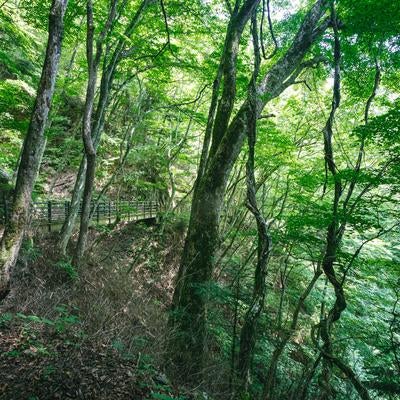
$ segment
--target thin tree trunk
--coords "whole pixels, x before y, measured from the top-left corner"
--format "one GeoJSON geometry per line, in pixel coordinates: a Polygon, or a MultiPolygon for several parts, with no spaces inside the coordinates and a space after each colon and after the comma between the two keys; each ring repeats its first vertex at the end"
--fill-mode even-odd
{"type": "Polygon", "coordinates": [[[298,392],[298,397],[294,398],[296,399],[301,400],[306,400],[308,395],[308,391],[312,380],[314,376],[318,366],[322,358],[322,354],[320,352],[317,358],[314,362],[312,366],[298,392]]]}
{"type": "Polygon", "coordinates": [[[78,240],[73,260],[73,263],[76,267],[80,264],[86,248],[88,236],[88,231],[90,219],[91,205],[91,201],[94,184],[95,175],[96,159],[96,154],[95,152],[91,154],[87,154],[87,169],[85,179],[85,184],[82,203],[81,220],[78,240]]]}
{"type": "Polygon", "coordinates": [[[321,266],[318,264],[313,277],[300,297],[297,303],[297,305],[293,314],[291,323],[289,329],[285,333],[283,338],[277,345],[274,350],[271,358],[268,370],[266,379],[263,390],[263,399],[268,400],[273,400],[273,392],[275,381],[277,367],[281,356],[285,348],[293,334],[294,334],[297,327],[298,320],[302,306],[303,306],[305,301],[322,273],[321,266]]]}
{"type": "Polygon", "coordinates": [[[287,274],[287,270],[290,256],[291,256],[291,252],[288,248],[287,256],[286,254],[284,262],[284,267],[283,271],[279,270],[280,278],[280,284],[281,286],[279,302],[277,320],[276,325],[276,329],[279,333],[280,332],[282,325],[283,310],[284,302],[286,291],[286,283],[291,271],[287,274]]]}
{"type": "Polygon", "coordinates": [[[96,160],[96,149],[92,135],[92,116],[94,103],[98,69],[99,62],[102,56],[102,48],[104,40],[108,33],[108,25],[112,25],[115,15],[116,0],[112,3],[105,27],[96,43],[96,51],[94,54],[94,36],[93,5],[92,0],[88,0],[87,5],[87,27],[86,50],[88,69],[88,79],[82,131],[82,136],[84,147],[87,167],[86,167],[85,182],[82,205],[81,220],[78,240],[73,260],[73,264],[77,266],[79,265],[83,256],[86,246],[88,234],[91,200],[94,184],[96,160]]]}
{"type": "MultiPolygon", "coordinates": [[[[126,29],[122,38],[118,41],[108,62],[103,61],[99,98],[93,120],[91,131],[94,149],[96,151],[101,139],[105,118],[106,110],[108,105],[112,85],[117,67],[122,58],[123,53],[125,49],[127,38],[131,36],[141,20],[143,14],[147,7],[151,4],[152,0],[143,0],[126,29]]],[[[62,227],[59,242],[59,247],[62,254],[65,254],[67,246],[73,231],[83,193],[84,187],[85,177],[87,173],[87,163],[86,154],[84,154],[81,161],[76,180],[73,192],[70,212],[62,227]]],[[[110,9],[109,22],[115,15],[115,10],[110,9]]],[[[114,0],[111,7],[116,7],[116,1],[114,0]]],[[[108,28],[112,28],[111,23],[108,23],[108,28]]],[[[102,38],[98,44],[101,46],[102,38]]]]}
{"type": "Polygon", "coordinates": [[[67,247],[74,228],[75,223],[79,210],[84,186],[87,163],[86,156],[83,156],[80,164],[72,194],[72,197],[70,205],[69,212],[63,224],[61,229],[59,243],[59,247],[61,254],[65,256],[67,247]]]}
{"type": "Polygon", "coordinates": [[[3,234],[0,245],[0,299],[4,298],[9,290],[10,271],[16,262],[29,217],[30,204],[32,192],[39,169],[41,156],[45,141],[44,133],[49,111],[52,101],[61,52],[64,23],[64,16],[68,0],[53,0],[50,10],[49,19],[49,33],[45,59],[35,103],[28,130],[21,154],[21,159],[18,169],[11,216],[3,234]]]}
{"type": "Polygon", "coordinates": [[[258,235],[257,252],[257,262],[255,270],[253,293],[249,308],[246,313],[240,335],[240,344],[237,370],[238,376],[238,390],[237,394],[238,398],[243,398],[242,394],[247,392],[251,363],[256,342],[258,320],[263,310],[266,291],[266,286],[265,282],[269,258],[272,244],[268,226],[258,206],[256,197],[255,162],[255,147],[257,132],[257,88],[256,83],[259,72],[261,59],[259,44],[256,12],[254,12],[252,19],[252,30],[255,64],[252,80],[249,90],[249,99],[251,114],[248,118],[249,122],[248,137],[248,158],[246,166],[247,202],[246,206],[253,215],[256,222],[258,235]]]}
{"type": "MultiPolygon", "coordinates": [[[[330,114],[323,131],[324,137],[324,148],[326,168],[334,179],[334,196],[332,204],[332,214],[331,221],[327,229],[325,251],[322,263],[322,268],[329,282],[333,287],[335,295],[335,301],[327,315],[323,317],[318,327],[323,344],[320,349],[323,357],[322,372],[319,381],[321,389],[321,400],[334,399],[335,393],[331,381],[333,364],[340,369],[351,382],[359,395],[364,400],[370,400],[368,391],[357,377],[353,370],[333,354],[332,333],[333,324],[339,320],[347,305],[343,287],[345,275],[343,279],[339,280],[334,266],[346,227],[347,219],[347,204],[352,197],[361,163],[364,143],[362,140],[358,159],[354,170],[355,176],[349,186],[348,191],[342,206],[344,218],[343,222],[339,224],[340,203],[343,193],[343,187],[335,161],[332,142],[334,117],[341,100],[340,85],[340,67],[341,53],[335,8],[332,5],[332,22],[334,33],[334,81],[332,105],[330,114]]],[[[378,67],[372,95],[367,102],[364,121],[368,121],[368,111],[375,95],[380,78],[380,72],[378,67]]]]}
{"type": "Polygon", "coordinates": [[[395,300],[391,312],[392,317],[390,323],[389,327],[391,348],[394,358],[394,364],[400,376],[400,343],[399,339],[396,339],[396,333],[400,333],[400,322],[398,319],[400,314],[397,310],[398,306],[400,303],[400,290],[397,288],[400,288],[400,277],[397,281],[397,287],[394,288],[395,300]]]}
{"type": "Polygon", "coordinates": [[[232,396],[236,393],[233,385],[235,377],[236,369],[236,353],[237,333],[238,317],[238,313],[240,293],[240,273],[236,278],[234,305],[234,316],[232,333],[231,356],[230,364],[229,385],[229,389],[232,396]]]}

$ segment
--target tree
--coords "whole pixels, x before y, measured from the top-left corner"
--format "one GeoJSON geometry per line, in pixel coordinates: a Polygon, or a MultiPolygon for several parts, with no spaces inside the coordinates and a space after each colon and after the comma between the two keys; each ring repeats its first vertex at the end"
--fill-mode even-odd
{"type": "Polygon", "coordinates": [[[93,4],[91,0],[87,1],[87,27],[86,50],[88,69],[88,80],[82,128],[82,137],[84,146],[86,163],[86,170],[80,228],[78,240],[74,257],[74,264],[79,265],[86,248],[87,239],[91,209],[91,201],[95,177],[96,159],[96,152],[92,132],[92,115],[95,97],[95,93],[98,67],[102,56],[104,41],[107,37],[115,21],[117,10],[117,1],[112,1],[109,13],[103,29],[96,41],[96,51],[94,54],[94,37],[93,4]]]}
{"type": "MultiPolygon", "coordinates": [[[[176,331],[177,339],[172,346],[172,352],[177,355],[175,362],[185,368],[185,374],[201,371],[205,337],[206,299],[204,295],[204,287],[212,278],[214,258],[218,240],[218,225],[227,181],[233,165],[239,154],[245,137],[248,131],[253,112],[247,98],[230,122],[235,94],[235,77],[238,40],[246,22],[250,19],[251,13],[259,2],[245,2],[241,8],[235,7],[228,26],[223,55],[221,59],[221,68],[223,72],[223,90],[214,119],[210,113],[213,123],[210,151],[207,150],[208,142],[206,137],[204,143],[206,147],[201,165],[205,165],[204,171],[199,170],[192,201],[190,221],[173,299],[171,325],[176,331]]],[[[329,17],[319,23],[330,1],[319,0],[315,3],[305,17],[302,24],[288,49],[263,76],[257,86],[257,98],[256,115],[260,119],[262,111],[267,103],[278,96],[289,86],[294,83],[303,69],[315,61],[303,62],[304,58],[312,45],[329,24],[329,17]]]]}
{"type": "Polygon", "coordinates": [[[9,291],[10,272],[17,260],[26,227],[29,221],[29,212],[32,192],[40,166],[41,157],[44,150],[45,141],[44,134],[49,111],[51,105],[60,58],[64,24],[64,16],[68,0],[53,0],[50,10],[48,27],[49,31],[46,53],[36,99],[27,133],[22,150],[15,188],[11,214],[1,240],[0,271],[0,299],[4,298],[9,291]]]}
{"type": "MultiPolygon", "coordinates": [[[[68,243],[70,239],[78,212],[85,186],[86,188],[86,195],[84,199],[82,208],[89,210],[81,214],[81,227],[74,261],[79,262],[85,250],[90,213],[90,206],[91,195],[93,188],[96,160],[95,154],[100,142],[103,131],[107,107],[109,103],[112,86],[118,66],[124,58],[129,57],[134,46],[131,46],[128,40],[133,34],[137,28],[146,10],[153,2],[153,0],[143,0],[140,4],[138,8],[133,14],[124,30],[117,41],[107,47],[105,57],[103,61],[99,95],[97,101],[96,108],[90,128],[90,138],[85,132],[85,154],[82,158],[77,175],[72,195],[71,206],[69,214],[62,227],[59,243],[62,254],[65,254],[68,243]],[[87,150],[90,154],[90,167],[88,170],[88,165],[87,150]]],[[[103,43],[115,28],[115,21],[119,19],[122,15],[116,13],[117,3],[114,1],[109,14],[108,19],[105,23],[104,29],[96,42],[96,53],[98,56],[97,65],[101,61],[103,43]]],[[[97,66],[96,73],[91,73],[97,76],[97,66]]],[[[165,48],[164,44],[161,51],[165,48]]]]}

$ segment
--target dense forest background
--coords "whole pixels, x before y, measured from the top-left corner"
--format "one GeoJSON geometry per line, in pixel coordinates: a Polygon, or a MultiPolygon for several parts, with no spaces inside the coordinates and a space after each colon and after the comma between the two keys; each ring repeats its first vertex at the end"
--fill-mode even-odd
{"type": "Polygon", "coordinates": [[[301,399],[400,399],[400,168],[400,2],[391,0],[190,0],[2,0],[0,6],[0,210],[1,225],[0,284],[0,399],[301,399]],[[56,221],[55,204],[61,204],[62,219],[56,221]]]}

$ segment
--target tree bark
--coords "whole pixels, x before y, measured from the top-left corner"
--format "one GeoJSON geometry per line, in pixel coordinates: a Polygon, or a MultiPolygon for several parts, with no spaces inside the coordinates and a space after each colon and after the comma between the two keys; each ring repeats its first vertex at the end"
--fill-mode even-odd
{"type": "Polygon", "coordinates": [[[62,226],[58,245],[60,252],[65,257],[68,244],[72,234],[76,220],[78,214],[83,191],[84,186],[87,163],[86,156],[83,156],[79,167],[75,183],[72,194],[71,202],[68,214],[62,226]]]}
{"type": "Polygon", "coordinates": [[[52,101],[61,52],[64,23],[64,16],[68,0],[53,0],[50,10],[49,19],[49,33],[45,58],[38,90],[28,130],[21,153],[21,160],[19,165],[10,219],[5,229],[0,245],[0,299],[4,298],[9,290],[10,271],[16,262],[26,227],[29,219],[31,195],[40,166],[40,160],[45,141],[44,133],[49,111],[52,101]]]}

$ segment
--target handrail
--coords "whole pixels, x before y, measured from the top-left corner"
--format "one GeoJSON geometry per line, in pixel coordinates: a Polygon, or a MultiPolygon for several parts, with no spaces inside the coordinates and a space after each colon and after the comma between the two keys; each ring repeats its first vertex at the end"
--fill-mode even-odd
{"type": "MultiPolygon", "coordinates": [[[[92,220],[99,224],[106,222],[110,223],[118,218],[122,220],[133,221],[152,219],[157,218],[161,210],[159,202],[152,200],[123,200],[113,201],[91,201],[91,211],[92,220]]],[[[50,232],[52,225],[61,224],[65,221],[69,214],[71,204],[69,200],[52,200],[42,200],[31,202],[31,219],[32,223],[42,225],[47,225],[50,232]]],[[[10,202],[0,201],[0,223],[5,224],[10,214],[10,202]]],[[[77,214],[81,215],[82,201],[77,214]]]]}

